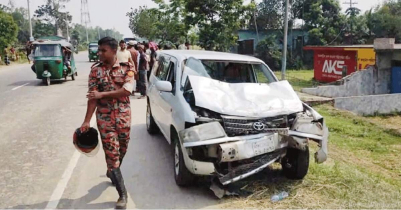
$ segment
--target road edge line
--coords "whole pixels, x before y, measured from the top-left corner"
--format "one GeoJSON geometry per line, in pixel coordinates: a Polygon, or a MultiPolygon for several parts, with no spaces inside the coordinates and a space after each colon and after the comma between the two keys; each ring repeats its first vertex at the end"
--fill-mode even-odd
{"type": "MultiPolygon", "coordinates": [[[[53,192],[47,205],[44,209],[56,209],[63,195],[69,181],[76,166],[81,154],[76,150],[75,150],[73,155],[69,163],[57,185],[53,192]]],[[[93,127],[95,123],[95,117],[92,117],[90,124],[92,128],[93,127]]]]}

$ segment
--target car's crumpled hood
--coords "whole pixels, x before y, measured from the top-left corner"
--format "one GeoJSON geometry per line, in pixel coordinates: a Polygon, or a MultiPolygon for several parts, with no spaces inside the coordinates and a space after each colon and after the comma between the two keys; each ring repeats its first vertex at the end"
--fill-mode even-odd
{"type": "Polygon", "coordinates": [[[281,115],[286,115],[303,111],[303,106],[301,101],[291,86],[287,81],[281,81],[268,84],[246,83],[228,83],[204,77],[190,75],[189,77],[194,94],[196,106],[211,110],[221,114],[236,116],[261,118],[262,117],[269,117],[281,115]]]}

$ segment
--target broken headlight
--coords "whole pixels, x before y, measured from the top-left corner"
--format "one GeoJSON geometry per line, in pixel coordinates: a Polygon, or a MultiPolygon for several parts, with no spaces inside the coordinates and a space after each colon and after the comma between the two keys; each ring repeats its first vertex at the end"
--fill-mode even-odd
{"type": "Polygon", "coordinates": [[[223,128],[219,122],[210,122],[212,123],[207,123],[199,125],[183,130],[179,132],[180,137],[184,144],[186,142],[191,142],[202,141],[206,140],[219,138],[226,137],[226,135],[223,128]]]}

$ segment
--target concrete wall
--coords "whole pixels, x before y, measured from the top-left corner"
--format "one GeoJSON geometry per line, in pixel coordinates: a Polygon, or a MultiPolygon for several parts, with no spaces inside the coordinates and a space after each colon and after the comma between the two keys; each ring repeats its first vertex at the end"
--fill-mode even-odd
{"type": "Polygon", "coordinates": [[[369,67],[368,69],[356,72],[342,79],[343,85],[320,86],[315,88],[303,88],[301,91],[308,94],[326,97],[334,98],[338,97],[361,96],[367,95],[386,94],[390,93],[391,72],[391,68],[378,71],[373,67],[369,67]]]}
{"type": "Polygon", "coordinates": [[[390,62],[390,68],[378,70],[373,67],[370,67],[366,70],[359,71],[352,74],[342,79],[343,85],[321,86],[314,88],[305,88],[301,90],[304,93],[320,96],[333,98],[340,97],[360,96],[367,95],[386,94],[390,93],[391,75],[391,59],[387,60],[381,60],[382,63],[390,62]]]}
{"type": "Polygon", "coordinates": [[[336,108],[350,111],[360,115],[388,114],[394,112],[401,112],[401,94],[387,94],[385,95],[370,95],[366,96],[348,97],[334,98],[334,107],[336,108]]]}

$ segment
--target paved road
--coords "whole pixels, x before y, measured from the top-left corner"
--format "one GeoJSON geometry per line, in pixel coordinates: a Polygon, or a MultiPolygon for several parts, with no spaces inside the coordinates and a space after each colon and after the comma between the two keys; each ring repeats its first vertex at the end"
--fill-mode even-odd
{"type": "MultiPolygon", "coordinates": [[[[87,157],[77,152],[72,143],[73,130],[81,125],[86,109],[87,77],[91,63],[87,62],[87,53],[81,53],[76,56],[79,77],[75,81],[55,82],[50,86],[44,86],[36,78],[29,65],[18,65],[0,68],[0,150],[1,154],[0,163],[0,208],[28,208],[32,209],[55,208],[101,209],[108,208],[113,208],[118,195],[109,180],[105,176],[106,166],[102,149],[95,157],[87,157]]],[[[173,174],[173,161],[170,147],[162,136],[149,136],[146,131],[145,124],[145,100],[132,98],[132,112],[133,120],[131,132],[132,138],[122,168],[129,194],[129,208],[218,208],[219,202],[208,189],[202,187],[180,188],[175,185],[173,174]]]]}

